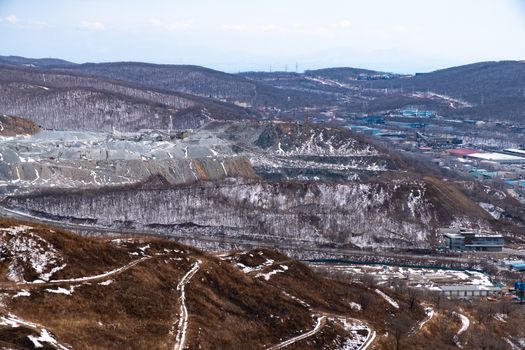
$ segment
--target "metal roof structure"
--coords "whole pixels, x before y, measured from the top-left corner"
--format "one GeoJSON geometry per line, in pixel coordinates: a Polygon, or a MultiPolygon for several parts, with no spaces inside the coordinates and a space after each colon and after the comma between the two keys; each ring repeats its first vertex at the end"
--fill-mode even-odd
{"type": "Polygon", "coordinates": [[[525,157],[521,157],[513,155],[501,153],[493,152],[483,153],[479,152],[481,153],[473,153],[465,155],[467,157],[482,160],[492,161],[499,162],[514,162],[518,163],[523,162],[525,163],[525,157]]]}
{"type": "Polygon", "coordinates": [[[525,156],[525,150],[520,149],[516,149],[511,148],[503,150],[508,153],[516,154],[518,155],[525,156]]]}
{"type": "Polygon", "coordinates": [[[447,153],[452,154],[450,155],[463,156],[471,154],[480,153],[482,152],[479,150],[467,148],[458,148],[456,149],[451,149],[447,150],[447,153]]]}
{"type": "Polygon", "coordinates": [[[443,291],[499,291],[502,289],[499,287],[492,286],[478,285],[443,285],[438,287],[443,291]]]}

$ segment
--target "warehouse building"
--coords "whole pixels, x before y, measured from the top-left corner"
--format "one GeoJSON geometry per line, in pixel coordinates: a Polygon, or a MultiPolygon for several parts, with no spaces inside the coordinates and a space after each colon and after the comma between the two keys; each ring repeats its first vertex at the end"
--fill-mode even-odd
{"type": "Polygon", "coordinates": [[[444,285],[439,287],[439,288],[444,295],[451,297],[466,298],[491,296],[492,295],[501,292],[501,288],[493,286],[475,285],[444,285]]]}
{"type": "Polygon", "coordinates": [[[506,149],[502,152],[504,153],[512,155],[521,156],[525,157],[525,150],[519,149],[515,149],[509,148],[511,149],[506,149]]]}
{"type": "Polygon", "coordinates": [[[502,164],[525,164],[525,157],[522,157],[514,155],[494,152],[482,152],[476,153],[467,154],[463,157],[467,158],[480,161],[488,161],[497,163],[502,164]]]}

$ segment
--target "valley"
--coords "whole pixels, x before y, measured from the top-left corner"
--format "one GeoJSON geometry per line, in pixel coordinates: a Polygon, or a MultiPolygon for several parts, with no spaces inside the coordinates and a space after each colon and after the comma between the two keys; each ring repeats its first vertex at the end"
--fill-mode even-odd
{"type": "MultiPolygon", "coordinates": [[[[525,335],[519,325],[525,315],[517,304],[519,293],[512,284],[522,275],[512,267],[524,258],[525,195],[518,179],[523,169],[520,156],[503,152],[523,148],[522,136],[516,126],[516,115],[522,106],[519,96],[499,115],[490,113],[509,101],[466,80],[460,94],[448,70],[419,75],[405,75],[348,68],[328,69],[301,73],[275,72],[224,73],[201,67],[135,63],[75,64],[62,61],[0,57],[0,345],[6,348],[83,349],[97,348],[154,349],[418,349],[430,342],[436,349],[467,348],[513,349],[523,346],[525,335]],[[484,237],[498,235],[504,242],[502,250],[456,250],[446,239],[443,229],[484,237]],[[486,104],[476,102],[481,93],[486,104]]],[[[512,61],[451,68],[453,74],[477,74],[497,91],[492,70],[500,69],[503,77],[523,68],[512,61]]],[[[510,83],[511,96],[521,87],[510,83]]]]}

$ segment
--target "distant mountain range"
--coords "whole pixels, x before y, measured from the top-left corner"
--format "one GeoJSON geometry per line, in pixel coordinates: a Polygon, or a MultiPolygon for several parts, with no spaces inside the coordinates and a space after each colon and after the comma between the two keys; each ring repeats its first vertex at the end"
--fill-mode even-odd
{"type": "Polygon", "coordinates": [[[486,62],[451,68],[412,76],[352,68],[332,68],[295,73],[277,72],[270,73],[254,72],[231,74],[197,66],[163,65],[132,62],[96,63],[77,64],[58,59],[34,59],[11,56],[0,56],[0,69],[1,113],[28,118],[47,128],[62,128],[100,130],[115,127],[125,130],[133,130],[148,127],[167,128],[171,120],[175,127],[197,127],[207,119],[232,120],[260,118],[262,112],[265,117],[278,117],[282,114],[295,115],[295,109],[311,108],[369,114],[409,107],[434,110],[445,116],[486,120],[522,120],[525,108],[525,63],[518,61],[486,62]]]}

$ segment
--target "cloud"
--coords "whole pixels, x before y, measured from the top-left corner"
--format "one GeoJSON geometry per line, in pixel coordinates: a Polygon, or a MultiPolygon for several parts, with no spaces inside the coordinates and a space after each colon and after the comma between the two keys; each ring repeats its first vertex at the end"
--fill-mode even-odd
{"type": "Polygon", "coordinates": [[[342,20],[336,23],[333,23],[331,26],[334,28],[348,28],[352,27],[352,22],[351,22],[348,20],[342,20]]]}
{"type": "Polygon", "coordinates": [[[310,36],[312,35],[320,37],[332,36],[343,31],[346,33],[346,29],[353,28],[353,23],[348,20],[341,20],[337,22],[319,23],[289,23],[285,25],[281,25],[272,23],[247,24],[243,23],[221,24],[220,29],[224,31],[241,33],[246,34],[251,34],[262,35],[266,34],[281,35],[297,35],[302,36],[306,35],[310,36]]]}
{"type": "Polygon", "coordinates": [[[190,28],[191,27],[191,23],[187,22],[166,22],[156,18],[151,20],[151,25],[155,28],[164,31],[170,32],[174,32],[186,30],[190,28]]]}
{"type": "Polygon", "coordinates": [[[266,34],[270,33],[277,34],[283,34],[293,32],[290,28],[284,26],[280,26],[272,23],[266,24],[254,24],[250,25],[242,24],[225,24],[220,27],[222,30],[226,31],[243,33],[258,34],[266,34]]]}
{"type": "Polygon", "coordinates": [[[50,26],[46,22],[30,20],[19,19],[16,15],[12,14],[5,17],[0,17],[0,23],[2,23],[8,26],[16,28],[25,29],[42,29],[50,26]]]}
{"type": "Polygon", "coordinates": [[[5,22],[9,23],[10,24],[15,24],[19,22],[18,18],[14,15],[10,15],[4,18],[5,22]]]}
{"type": "Polygon", "coordinates": [[[250,28],[248,26],[240,24],[225,24],[227,25],[222,25],[221,27],[223,30],[235,32],[249,32],[250,30],[250,28]]]}
{"type": "Polygon", "coordinates": [[[79,24],[79,28],[86,30],[97,31],[102,31],[106,29],[105,24],[101,22],[97,21],[83,21],[79,24]]]}
{"type": "Polygon", "coordinates": [[[415,32],[420,30],[421,29],[417,26],[407,25],[399,25],[399,24],[391,27],[391,30],[395,32],[401,33],[408,32],[415,32]]]}

